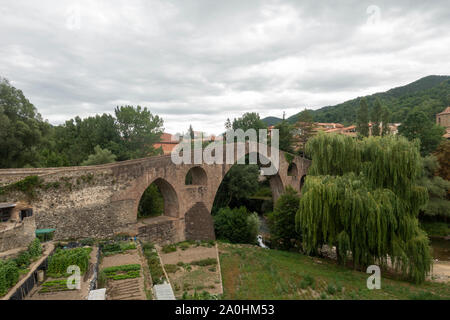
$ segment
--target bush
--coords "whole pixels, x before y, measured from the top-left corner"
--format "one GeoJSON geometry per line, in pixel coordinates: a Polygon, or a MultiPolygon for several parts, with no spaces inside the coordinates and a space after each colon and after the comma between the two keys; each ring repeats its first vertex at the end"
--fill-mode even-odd
{"type": "Polygon", "coordinates": [[[5,261],[1,260],[0,261],[0,296],[2,296],[6,294],[10,288],[16,284],[19,278],[19,270],[15,262],[11,259],[5,261]]]}
{"type": "Polygon", "coordinates": [[[28,250],[30,257],[33,258],[39,257],[42,253],[42,247],[39,239],[37,238],[36,237],[30,245],[29,244],[28,250]]]}
{"type": "Polygon", "coordinates": [[[231,209],[227,207],[225,208],[221,208],[214,217],[214,224],[217,238],[229,241],[233,243],[248,243],[255,244],[259,228],[259,220],[257,214],[250,214],[244,206],[237,209],[231,209]]]}
{"type": "Polygon", "coordinates": [[[29,252],[30,251],[25,251],[21,253],[20,254],[15,260],[15,262],[18,268],[25,268],[29,266],[31,262],[31,256],[29,252]]]}
{"type": "Polygon", "coordinates": [[[295,217],[299,207],[300,198],[297,192],[292,187],[288,186],[283,194],[279,198],[276,203],[273,213],[269,214],[268,219],[272,243],[275,247],[283,249],[288,249],[292,247],[291,239],[300,239],[300,233],[296,231],[295,224],[295,217]]]}

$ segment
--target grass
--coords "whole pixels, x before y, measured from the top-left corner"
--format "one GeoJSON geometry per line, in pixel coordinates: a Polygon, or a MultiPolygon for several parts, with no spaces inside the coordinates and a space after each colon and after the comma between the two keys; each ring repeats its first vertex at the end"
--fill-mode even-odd
{"type": "Polygon", "coordinates": [[[307,256],[297,253],[264,249],[254,246],[224,244],[219,244],[220,252],[220,259],[224,290],[224,299],[314,299],[359,299],[363,300],[372,299],[450,299],[450,288],[448,284],[429,282],[419,285],[382,275],[380,290],[369,290],[366,285],[368,274],[337,265],[332,261],[307,256]]]}

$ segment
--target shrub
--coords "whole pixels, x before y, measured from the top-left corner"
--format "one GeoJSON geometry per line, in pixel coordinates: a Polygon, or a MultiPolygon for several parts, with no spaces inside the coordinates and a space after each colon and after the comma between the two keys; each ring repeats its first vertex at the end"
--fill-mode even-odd
{"type": "Polygon", "coordinates": [[[6,294],[10,288],[16,284],[19,278],[19,270],[15,262],[11,259],[5,261],[1,260],[0,261],[0,296],[2,296],[6,294]]]}
{"type": "Polygon", "coordinates": [[[20,254],[15,260],[17,267],[21,268],[28,267],[31,261],[31,256],[29,252],[30,251],[25,251],[21,253],[20,254]]]}
{"type": "Polygon", "coordinates": [[[39,239],[37,238],[36,237],[30,245],[29,244],[28,250],[30,257],[33,258],[39,257],[42,253],[42,247],[39,239]]]}
{"type": "Polygon", "coordinates": [[[221,208],[214,217],[214,224],[217,238],[229,241],[233,243],[248,243],[255,244],[259,228],[259,220],[256,214],[250,214],[244,206],[237,209],[231,209],[227,207],[225,208],[221,208]]]}
{"type": "Polygon", "coordinates": [[[271,239],[276,247],[284,249],[288,249],[292,247],[291,239],[300,239],[300,233],[296,231],[295,224],[295,217],[299,207],[300,198],[297,192],[292,187],[288,186],[285,191],[276,202],[274,210],[268,217],[271,239]]]}

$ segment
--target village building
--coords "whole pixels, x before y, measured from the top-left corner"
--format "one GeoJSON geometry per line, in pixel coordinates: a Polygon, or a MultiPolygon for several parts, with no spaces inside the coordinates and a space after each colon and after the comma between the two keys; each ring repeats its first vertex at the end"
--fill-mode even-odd
{"type": "Polygon", "coordinates": [[[450,106],[449,106],[442,112],[437,114],[436,117],[436,123],[446,129],[446,133],[444,134],[444,138],[449,139],[450,139],[450,106]]]}

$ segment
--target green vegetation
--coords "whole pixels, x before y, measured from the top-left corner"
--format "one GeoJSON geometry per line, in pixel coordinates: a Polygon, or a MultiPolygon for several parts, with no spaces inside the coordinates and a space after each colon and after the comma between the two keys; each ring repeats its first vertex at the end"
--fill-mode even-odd
{"type": "Polygon", "coordinates": [[[10,288],[14,286],[17,282],[19,279],[19,269],[16,263],[11,259],[5,261],[4,260],[0,260],[0,296],[2,296],[6,294],[10,288]]]}
{"type": "Polygon", "coordinates": [[[422,159],[423,169],[423,174],[417,183],[428,190],[429,201],[421,210],[422,214],[427,217],[433,217],[439,219],[450,218],[450,202],[448,196],[450,188],[450,182],[437,175],[440,165],[435,156],[431,155],[422,159]]]}
{"type": "Polygon", "coordinates": [[[94,149],[94,154],[89,155],[88,159],[82,162],[81,165],[83,166],[87,166],[105,164],[115,162],[116,157],[117,156],[113,154],[107,149],[102,149],[98,144],[94,149]]]}
{"type": "Polygon", "coordinates": [[[235,207],[242,203],[243,199],[250,197],[259,190],[258,180],[259,174],[259,169],[257,165],[250,165],[236,164],[228,171],[221,183],[215,197],[212,212],[214,216],[220,208],[231,207],[235,207]]]}
{"type": "Polygon", "coordinates": [[[229,241],[233,243],[256,243],[256,238],[259,228],[259,220],[256,214],[249,213],[245,207],[241,207],[237,209],[223,208],[222,207],[214,217],[214,224],[217,238],[220,239],[229,241]]]}
{"type": "Polygon", "coordinates": [[[167,273],[174,273],[179,270],[179,267],[177,265],[171,264],[167,264],[163,266],[165,267],[164,268],[167,273]]]}
{"type": "Polygon", "coordinates": [[[202,266],[207,266],[216,265],[217,263],[217,259],[213,258],[208,258],[201,260],[193,261],[189,264],[193,265],[202,266]]]}
{"type": "Polygon", "coordinates": [[[271,239],[274,247],[285,249],[289,249],[295,245],[291,241],[300,239],[300,233],[296,231],[295,224],[295,217],[299,207],[300,198],[297,192],[293,188],[289,186],[276,202],[274,210],[268,217],[271,239]]]}
{"type": "Polygon", "coordinates": [[[167,245],[162,248],[162,251],[165,253],[169,253],[177,251],[177,246],[173,244],[169,245],[167,245]]]}
{"type": "Polygon", "coordinates": [[[43,293],[65,291],[76,290],[74,289],[69,289],[67,285],[67,279],[57,279],[55,280],[51,280],[47,281],[42,284],[42,289],[38,292],[43,293]]]}
{"type": "Polygon", "coordinates": [[[186,292],[184,292],[181,298],[183,300],[219,300],[219,298],[217,295],[213,295],[206,291],[203,291],[199,293],[195,290],[193,295],[190,295],[186,292]]]}
{"type": "Polygon", "coordinates": [[[153,148],[153,144],[159,141],[163,128],[163,120],[150,112],[147,108],[128,106],[118,106],[114,111],[114,116],[106,113],[82,119],[78,116],[58,126],[54,126],[43,120],[32,103],[23,95],[22,91],[15,88],[5,79],[0,79],[0,168],[47,167],[75,166],[80,164],[89,165],[107,163],[116,160],[120,161],[154,155],[161,154],[162,150],[153,148]]]}
{"type": "Polygon", "coordinates": [[[164,199],[159,189],[153,182],[144,192],[140,200],[138,208],[138,218],[150,217],[161,216],[164,212],[164,199]]]}
{"type": "Polygon", "coordinates": [[[0,296],[5,295],[11,287],[15,285],[18,282],[20,275],[25,274],[29,272],[28,268],[32,261],[36,260],[42,253],[42,248],[39,239],[36,238],[28,247],[28,250],[21,252],[18,257],[14,259],[0,260],[0,296]]]}
{"type": "Polygon", "coordinates": [[[224,290],[224,299],[320,299],[323,292],[329,299],[410,299],[428,296],[434,299],[450,299],[450,286],[444,283],[426,282],[419,284],[414,284],[394,278],[387,272],[382,271],[381,290],[368,290],[366,285],[369,274],[363,272],[359,272],[337,264],[332,261],[321,259],[287,251],[267,250],[253,246],[219,244],[221,252],[220,259],[224,290]],[[332,285],[334,289],[329,289],[332,285]],[[330,290],[335,294],[330,294],[330,290]]]}
{"type": "Polygon", "coordinates": [[[141,266],[138,264],[130,264],[128,265],[115,266],[106,268],[105,267],[102,271],[105,275],[107,279],[116,280],[131,279],[140,277],[140,272],[141,266]]]}
{"type": "Polygon", "coordinates": [[[429,155],[430,153],[434,152],[443,139],[442,137],[445,133],[445,128],[442,127],[435,124],[434,119],[430,120],[424,112],[417,109],[415,109],[408,113],[406,118],[398,129],[399,134],[403,135],[410,140],[419,139],[420,143],[420,151],[423,156],[429,155]]]}
{"type": "MultiPolygon", "coordinates": [[[[424,112],[429,120],[434,120],[436,114],[443,111],[450,103],[448,92],[450,92],[450,76],[427,76],[405,86],[395,88],[388,91],[354,99],[334,106],[328,106],[312,111],[314,121],[319,122],[337,122],[345,124],[349,124],[356,123],[356,114],[362,98],[367,100],[368,105],[374,105],[376,99],[379,99],[383,105],[387,106],[391,114],[391,122],[403,122],[406,118],[407,114],[414,108],[424,112]]],[[[288,118],[288,122],[295,123],[297,120],[298,114],[288,118]]]]}
{"type": "Polygon", "coordinates": [[[103,244],[101,249],[104,256],[108,256],[112,255],[121,254],[127,252],[128,250],[132,250],[136,249],[136,244],[132,241],[118,241],[116,242],[103,244]]]}
{"type": "Polygon", "coordinates": [[[0,195],[15,191],[19,191],[24,193],[24,194],[30,198],[35,198],[36,196],[36,189],[41,187],[42,185],[42,180],[37,176],[29,176],[15,183],[1,187],[0,188],[0,195]]]}
{"type": "Polygon", "coordinates": [[[79,267],[82,274],[83,274],[87,271],[89,264],[90,254],[93,248],[80,248],[68,249],[64,250],[58,248],[53,255],[49,257],[47,273],[50,277],[56,278],[64,276],[67,272],[67,268],[72,265],[75,265],[79,267]]]}
{"type": "Polygon", "coordinates": [[[158,254],[155,249],[152,243],[144,243],[143,246],[143,252],[147,262],[150,272],[152,279],[154,285],[163,283],[165,279],[163,268],[162,268],[158,254]]]}
{"type": "Polygon", "coordinates": [[[450,236],[450,223],[442,222],[426,222],[424,221],[420,223],[420,227],[427,232],[427,233],[430,237],[434,236],[443,237],[450,236]]]}
{"type": "Polygon", "coordinates": [[[315,254],[322,245],[326,244],[337,247],[338,261],[344,265],[350,252],[354,266],[362,268],[375,263],[385,266],[389,256],[395,269],[406,277],[418,283],[423,282],[431,267],[432,260],[428,237],[419,227],[417,218],[420,208],[428,202],[426,189],[417,185],[417,179],[421,173],[421,161],[417,144],[410,143],[405,138],[392,136],[367,138],[362,140],[356,140],[343,135],[319,134],[308,142],[307,149],[313,160],[304,187],[296,220],[297,229],[302,233],[303,247],[308,254],[315,254]]]}

